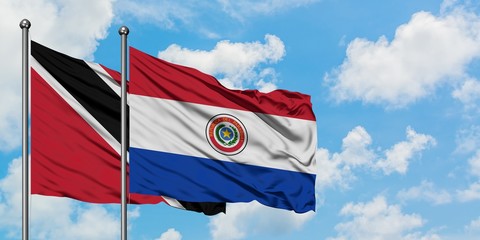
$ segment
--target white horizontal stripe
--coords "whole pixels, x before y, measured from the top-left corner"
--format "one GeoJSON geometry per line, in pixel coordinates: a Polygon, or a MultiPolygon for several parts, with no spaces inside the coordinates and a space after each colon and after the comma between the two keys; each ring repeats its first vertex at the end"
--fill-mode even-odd
{"type": "Polygon", "coordinates": [[[36,59],[32,57],[31,66],[52,88],[56,92],[91,126],[117,153],[120,153],[120,143],[99,123],[79,102],[49,73],[36,59]]]}
{"type": "Polygon", "coordinates": [[[220,160],[293,171],[315,174],[316,170],[314,154],[315,154],[317,140],[316,135],[316,122],[307,120],[283,117],[204,105],[135,95],[129,95],[130,109],[130,143],[132,147],[220,160]],[[207,141],[205,129],[209,120],[214,116],[220,114],[229,114],[235,116],[244,124],[248,134],[248,143],[244,150],[235,156],[226,156],[214,150],[207,141]]]}

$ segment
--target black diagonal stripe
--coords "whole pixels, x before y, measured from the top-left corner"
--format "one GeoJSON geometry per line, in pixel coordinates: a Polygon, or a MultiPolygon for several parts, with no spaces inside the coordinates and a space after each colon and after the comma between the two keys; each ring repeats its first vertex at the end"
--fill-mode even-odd
{"type": "Polygon", "coordinates": [[[62,53],[55,51],[33,41],[32,40],[31,52],[32,56],[71,94],[115,139],[120,142],[121,135],[120,118],[121,120],[120,97],[82,60],[73,58],[62,53]]]}
{"type": "Polygon", "coordinates": [[[215,215],[222,212],[225,213],[226,211],[226,203],[206,202],[187,202],[178,200],[179,203],[187,210],[198,212],[202,212],[206,215],[212,216],[210,215],[215,215]]]}

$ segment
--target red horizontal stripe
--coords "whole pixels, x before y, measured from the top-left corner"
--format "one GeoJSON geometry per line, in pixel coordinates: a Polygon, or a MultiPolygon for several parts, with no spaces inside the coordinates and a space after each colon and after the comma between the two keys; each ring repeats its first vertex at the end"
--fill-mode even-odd
{"type": "Polygon", "coordinates": [[[283,90],[278,90],[267,93],[262,93],[256,90],[231,90],[222,86],[214,77],[201,72],[195,69],[167,62],[144,53],[130,46],[130,81],[129,92],[133,94],[180,101],[234,109],[281,116],[315,121],[315,118],[310,100],[310,96],[300,93],[283,90]]]}

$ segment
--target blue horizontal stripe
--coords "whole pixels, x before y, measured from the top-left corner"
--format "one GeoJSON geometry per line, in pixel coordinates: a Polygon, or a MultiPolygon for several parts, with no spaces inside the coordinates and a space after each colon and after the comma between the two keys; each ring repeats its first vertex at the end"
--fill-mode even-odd
{"type": "Polygon", "coordinates": [[[255,200],[265,205],[277,208],[292,210],[299,213],[315,210],[315,193],[314,189],[315,175],[290,171],[235,163],[217,160],[160,152],[136,148],[130,148],[130,192],[153,195],[162,195],[185,201],[198,202],[248,202],[255,200]]]}

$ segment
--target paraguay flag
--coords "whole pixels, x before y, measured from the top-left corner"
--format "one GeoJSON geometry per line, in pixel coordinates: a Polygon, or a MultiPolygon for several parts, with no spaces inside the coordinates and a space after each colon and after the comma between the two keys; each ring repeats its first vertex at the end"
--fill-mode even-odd
{"type": "Polygon", "coordinates": [[[242,91],[226,89],[213,77],[194,69],[170,63],[146,54],[134,48],[130,48],[130,87],[129,91],[130,119],[130,191],[143,194],[165,195],[186,201],[229,202],[249,202],[255,200],[265,205],[277,208],[292,210],[299,213],[315,210],[315,156],[317,139],[315,118],[309,96],[300,93],[278,90],[268,93],[261,93],[255,90],[242,91]]]}

